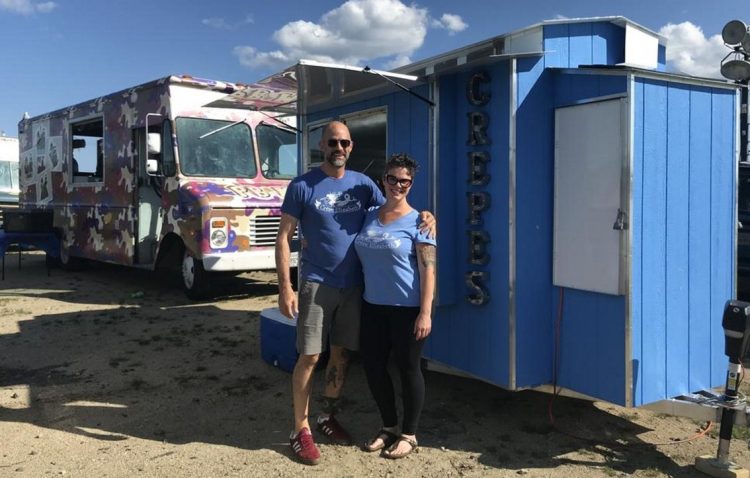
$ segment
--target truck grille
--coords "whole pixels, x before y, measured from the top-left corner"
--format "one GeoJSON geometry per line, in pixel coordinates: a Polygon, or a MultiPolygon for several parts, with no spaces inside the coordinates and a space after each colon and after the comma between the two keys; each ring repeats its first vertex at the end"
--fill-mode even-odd
{"type": "Polygon", "coordinates": [[[250,219],[250,241],[252,246],[274,246],[280,223],[280,216],[257,216],[250,219]]]}

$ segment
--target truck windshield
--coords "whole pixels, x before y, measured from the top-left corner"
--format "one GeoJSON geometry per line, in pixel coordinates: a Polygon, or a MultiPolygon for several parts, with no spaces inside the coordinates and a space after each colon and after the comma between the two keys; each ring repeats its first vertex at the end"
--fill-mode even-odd
{"type": "Polygon", "coordinates": [[[243,122],[235,123],[228,121],[181,117],[175,121],[181,172],[187,176],[214,177],[254,178],[257,172],[251,133],[249,126],[243,122]]]}
{"type": "Polygon", "coordinates": [[[256,129],[261,169],[263,176],[270,179],[291,179],[297,175],[297,153],[296,134],[291,131],[274,126],[262,122],[256,129]]]}
{"type": "Polygon", "coordinates": [[[0,161],[0,191],[18,191],[18,163],[9,161],[0,161]]]}

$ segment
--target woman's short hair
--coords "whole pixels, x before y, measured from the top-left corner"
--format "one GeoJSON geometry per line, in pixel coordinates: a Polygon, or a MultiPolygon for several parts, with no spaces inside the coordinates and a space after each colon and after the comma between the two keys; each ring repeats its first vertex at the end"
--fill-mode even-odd
{"type": "Polygon", "coordinates": [[[417,162],[405,153],[398,153],[392,155],[386,164],[386,172],[393,168],[402,168],[406,169],[410,177],[414,177],[414,176],[418,170],[418,166],[417,162]]]}

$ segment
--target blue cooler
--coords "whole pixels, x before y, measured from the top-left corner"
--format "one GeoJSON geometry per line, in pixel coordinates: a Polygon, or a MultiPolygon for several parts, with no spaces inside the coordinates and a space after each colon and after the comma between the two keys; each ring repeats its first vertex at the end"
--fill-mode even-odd
{"type": "Polygon", "coordinates": [[[261,356],[264,361],[270,364],[288,372],[292,372],[297,360],[298,355],[296,349],[296,319],[292,320],[282,315],[278,308],[270,308],[261,310],[260,336],[261,356]]]}

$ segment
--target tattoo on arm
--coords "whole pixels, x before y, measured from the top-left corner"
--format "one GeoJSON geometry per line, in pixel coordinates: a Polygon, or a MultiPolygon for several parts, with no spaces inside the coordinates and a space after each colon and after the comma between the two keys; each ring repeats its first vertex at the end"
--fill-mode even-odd
{"type": "Polygon", "coordinates": [[[424,267],[435,267],[436,263],[436,248],[431,245],[420,247],[419,254],[419,259],[421,263],[424,267]]]}

